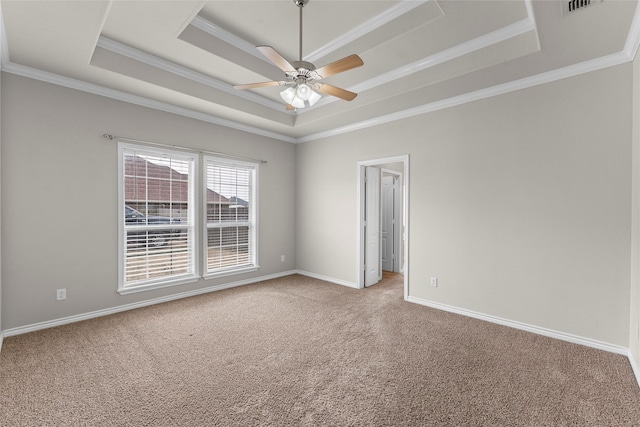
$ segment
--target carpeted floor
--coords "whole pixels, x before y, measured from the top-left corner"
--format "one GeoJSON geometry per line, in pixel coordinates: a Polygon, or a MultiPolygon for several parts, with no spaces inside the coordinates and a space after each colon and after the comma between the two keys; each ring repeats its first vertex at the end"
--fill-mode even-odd
{"type": "Polygon", "coordinates": [[[402,301],[402,277],[388,274],[383,282],[367,290],[356,290],[296,275],[113,315],[5,339],[0,358],[0,426],[410,426],[640,426],[640,390],[625,357],[409,303],[402,301]]]}

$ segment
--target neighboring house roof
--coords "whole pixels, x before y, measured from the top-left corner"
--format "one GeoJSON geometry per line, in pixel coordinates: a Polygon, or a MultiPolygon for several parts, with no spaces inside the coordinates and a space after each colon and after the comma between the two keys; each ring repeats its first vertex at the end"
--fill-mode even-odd
{"type": "MultiPolygon", "coordinates": [[[[188,176],[177,171],[167,166],[159,165],[148,161],[138,156],[125,156],[125,202],[144,201],[165,203],[172,202],[188,202],[188,176]]],[[[207,203],[233,204],[230,200],[214,191],[207,189],[207,203]]]]}
{"type": "Polygon", "coordinates": [[[228,200],[235,205],[238,205],[243,207],[247,207],[249,206],[249,202],[235,196],[233,196],[228,199],[228,200]]]}

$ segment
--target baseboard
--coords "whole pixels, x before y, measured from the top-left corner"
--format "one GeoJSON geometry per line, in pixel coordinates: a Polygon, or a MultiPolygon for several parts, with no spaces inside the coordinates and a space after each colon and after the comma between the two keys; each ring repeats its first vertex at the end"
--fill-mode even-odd
{"type": "Polygon", "coordinates": [[[2,347],[4,336],[4,334],[1,330],[0,333],[0,352],[2,351],[2,347]]]}
{"type": "Polygon", "coordinates": [[[298,273],[295,271],[286,271],[271,275],[263,276],[240,281],[222,284],[166,296],[129,304],[119,306],[66,317],[5,330],[0,333],[0,344],[1,342],[2,334],[7,337],[63,325],[126,311],[171,301],[204,294],[225,289],[246,285],[291,275],[298,273]]]}
{"type": "Polygon", "coordinates": [[[358,289],[358,285],[355,283],[342,280],[306,271],[302,270],[295,270],[295,273],[298,274],[309,277],[321,280],[348,287],[358,289]]]}
{"type": "MultiPolygon", "coordinates": [[[[425,306],[470,317],[522,330],[549,337],[606,351],[626,356],[631,355],[628,348],[596,340],[591,339],[532,325],[480,313],[447,305],[410,296],[405,300],[425,306]]],[[[637,373],[635,378],[640,378],[637,373]]]]}

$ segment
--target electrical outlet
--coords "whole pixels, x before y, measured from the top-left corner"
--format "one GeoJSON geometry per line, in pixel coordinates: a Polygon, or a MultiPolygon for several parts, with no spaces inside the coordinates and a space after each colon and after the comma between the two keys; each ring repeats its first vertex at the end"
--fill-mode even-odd
{"type": "Polygon", "coordinates": [[[431,277],[430,280],[430,285],[433,287],[437,287],[438,285],[438,281],[437,277],[431,277]]]}
{"type": "Polygon", "coordinates": [[[56,292],[56,298],[58,301],[67,299],[66,298],[66,288],[64,289],[58,289],[56,292]]]}
{"type": "Polygon", "coordinates": [[[281,262],[285,262],[285,255],[281,255],[281,262]]]}

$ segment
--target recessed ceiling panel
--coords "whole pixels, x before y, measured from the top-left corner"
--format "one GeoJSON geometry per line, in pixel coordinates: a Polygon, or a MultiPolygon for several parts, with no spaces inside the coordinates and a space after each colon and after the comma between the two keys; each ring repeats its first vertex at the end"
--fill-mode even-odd
{"type": "MultiPolygon", "coordinates": [[[[277,1],[214,1],[206,4],[199,15],[253,44],[274,46],[279,53],[292,61],[298,59],[299,49],[299,9],[292,0],[281,0],[277,1]]],[[[353,1],[311,0],[303,9],[303,56],[324,46],[365,22],[398,5],[401,1],[353,1]]]]}

